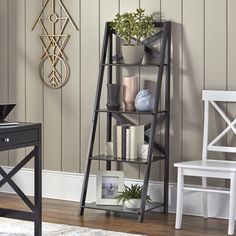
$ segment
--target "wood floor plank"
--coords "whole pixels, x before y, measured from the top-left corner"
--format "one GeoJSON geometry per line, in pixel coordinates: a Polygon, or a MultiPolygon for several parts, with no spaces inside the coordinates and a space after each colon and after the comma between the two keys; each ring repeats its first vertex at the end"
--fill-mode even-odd
{"type": "MultiPolygon", "coordinates": [[[[133,216],[109,215],[111,216],[106,215],[103,211],[87,210],[86,208],[84,216],[78,216],[79,204],[78,202],[73,202],[49,199],[43,199],[43,221],[46,222],[71,225],[85,227],[97,228],[107,230],[141,234],[152,236],[200,236],[204,235],[211,236],[221,236],[227,234],[227,220],[211,219],[204,219],[200,217],[186,216],[183,217],[182,230],[174,230],[175,214],[167,214],[152,212],[146,214],[144,223],[138,223],[136,218],[133,216]]],[[[0,207],[14,208],[21,210],[25,210],[26,208],[22,202],[14,194],[6,194],[0,193],[0,207]]]]}

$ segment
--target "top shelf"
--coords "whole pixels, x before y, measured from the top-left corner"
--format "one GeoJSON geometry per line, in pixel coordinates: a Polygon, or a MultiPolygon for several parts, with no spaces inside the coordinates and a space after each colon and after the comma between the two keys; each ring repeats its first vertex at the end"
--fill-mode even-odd
{"type": "MultiPolygon", "coordinates": [[[[160,59],[158,58],[156,58],[146,54],[146,55],[142,63],[136,64],[128,64],[124,63],[124,62],[123,58],[115,59],[113,59],[113,62],[106,62],[101,65],[106,66],[123,67],[151,67],[156,68],[160,67],[160,59]]],[[[164,62],[164,66],[167,66],[166,62],[165,64],[164,62]]]]}

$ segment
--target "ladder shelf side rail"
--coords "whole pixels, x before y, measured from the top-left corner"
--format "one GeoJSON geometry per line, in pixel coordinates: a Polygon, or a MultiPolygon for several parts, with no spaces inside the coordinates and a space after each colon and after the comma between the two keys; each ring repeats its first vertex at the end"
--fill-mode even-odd
{"type": "Polygon", "coordinates": [[[170,32],[170,24],[169,22],[165,22],[163,28],[164,33],[163,35],[163,39],[161,47],[161,52],[160,67],[158,73],[157,79],[156,90],[154,106],[154,116],[152,116],[152,121],[149,139],[149,146],[147,158],[148,159],[148,163],[145,167],[145,171],[143,183],[143,189],[141,199],[140,213],[139,218],[139,222],[143,222],[145,209],[148,186],[150,176],[151,166],[151,161],[153,150],[155,138],[155,130],[157,119],[158,110],[160,101],[160,97],[162,84],[162,80],[164,69],[165,56],[167,48],[167,42],[168,38],[170,35],[169,30],[170,32]]]}
{"type": "Polygon", "coordinates": [[[106,23],[105,27],[103,44],[102,48],[101,61],[99,69],[99,72],[97,84],[97,88],[95,98],[95,102],[93,115],[92,122],[92,126],[90,131],[89,140],[87,153],[85,165],[85,172],[82,189],[81,193],[80,208],[80,215],[84,215],[84,207],[86,199],[88,184],[89,176],[91,165],[91,160],[89,157],[93,155],[93,151],[96,132],[97,123],[98,117],[98,112],[95,110],[99,109],[101,94],[103,81],[104,71],[104,66],[101,64],[104,63],[106,59],[107,47],[108,43],[109,27],[108,23],[106,23]]]}

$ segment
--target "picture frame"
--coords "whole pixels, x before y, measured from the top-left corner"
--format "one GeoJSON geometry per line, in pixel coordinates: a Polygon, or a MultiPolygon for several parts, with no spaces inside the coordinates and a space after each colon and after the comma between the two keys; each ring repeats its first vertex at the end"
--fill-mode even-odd
{"type": "Polygon", "coordinates": [[[101,171],[97,173],[96,184],[96,204],[99,205],[122,205],[117,203],[117,198],[120,192],[124,191],[124,172],[122,171],[101,171]]]}

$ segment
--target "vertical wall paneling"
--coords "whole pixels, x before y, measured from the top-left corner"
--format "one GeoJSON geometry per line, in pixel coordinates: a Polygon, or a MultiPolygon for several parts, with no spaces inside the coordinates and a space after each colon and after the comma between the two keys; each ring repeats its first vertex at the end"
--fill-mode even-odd
{"type": "MultiPolygon", "coordinates": [[[[9,4],[9,12],[8,10],[9,18],[8,16],[9,24],[8,32],[9,34],[9,62],[8,66],[9,72],[9,103],[16,103],[16,106],[10,115],[10,120],[16,120],[25,121],[26,108],[25,105],[25,84],[26,80],[25,67],[25,26],[25,0],[8,0],[9,4]]],[[[15,165],[25,154],[25,148],[20,150],[13,150],[9,152],[9,165],[15,165]]]]}
{"type": "MultiPolygon", "coordinates": [[[[127,0],[120,0],[120,13],[129,12],[134,12],[138,7],[139,9],[139,0],[125,1],[127,0]]],[[[131,164],[124,164],[123,167],[122,167],[125,173],[125,176],[129,178],[138,178],[139,176],[139,168],[137,165],[131,164]]],[[[122,76],[133,75],[137,75],[138,79],[139,77],[139,69],[137,68],[123,68],[121,75],[122,76]]],[[[139,121],[137,116],[131,118],[137,121],[135,122],[138,122],[139,121]]]]}
{"type": "MultiPolygon", "coordinates": [[[[9,1],[5,0],[4,1],[0,1],[0,32],[1,30],[0,39],[0,76],[1,74],[0,86],[1,90],[0,95],[0,103],[7,103],[8,101],[8,2],[9,1]]],[[[0,164],[3,165],[7,165],[8,163],[8,152],[1,152],[0,155],[0,164]]]]}
{"type": "MultiPolygon", "coordinates": [[[[66,86],[62,88],[62,171],[79,172],[79,159],[80,157],[79,152],[80,142],[79,137],[80,131],[79,127],[80,119],[80,96],[79,85],[80,87],[79,68],[80,70],[79,63],[80,63],[79,58],[80,51],[79,44],[79,32],[74,29],[69,23],[64,33],[69,33],[71,36],[65,49],[65,52],[69,59],[70,73],[70,78],[66,86]]],[[[70,3],[66,1],[66,6],[77,25],[79,28],[79,1],[75,0],[70,0],[70,3]]]]}
{"type": "MultiPolygon", "coordinates": [[[[81,105],[80,107],[81,113],[81,172],[85,171],[84,170],[85,160],[87,152],[88,138],[92,123],[92,117],[94,106],[94,100],[96,91],[99,63],[99,1],[88,0],[86,1],[81,1],[81,27],[80,31],[81,35],[81,78],[80,76],[81,84],[81,105]],[[89,10],[89,15],[88,12],[88,8],[89,10]]],[[[98,139],[99,135],[97,130],[96,140],[94,147],[94,154],[98,153],[99,149],[98,143],[99,144],[98,139]]],[[[97,163],[92,165],[92,169],[96,172],[98,168],[97,163]]],[[[98,125],[99,128],[99,122],[98,125]]]]}
{"type": "Polygon", "coordinates": [[[203,87],[204,77],[204,40],[203,42],[204,34],[204,0],[183,0],[183,100],[182,135],[182,159],[183,161],[198,159],[201,157],[202,138],[202,102],[201,95],[203,87]]]}
{"type": "Polygon", "coordinates": [[[34,32],[31,31],[34,22],[42,6],[42,1],[36,0],[26,0],[25,13],[26,26],[25,27],[25,49],[26,85],[25,97],[26,101],[26,121],[31,122],[38,122],[43,123],[43,87],[41,82],[39,79],[38,70],[38,66],[40,61],[41,51],[41,46],[39,36],[41,33],[41,29],[38,25],[34,32]]]}
{"type": "MultiPolygon", "coordinates": [[[[44,110],[44,163],[49,169],[53,169],[58,171],[62,171],[62,89],[51,89],[44,85],[44,106],[43,104],[44,110]]],[[[50,66],[44,63],[44,77],[48,77],[50,70],[50,66]]],[[[48,16],[51,11],[51,7],[45,9],[45,15],[48,16]]],[[[61,7],[56,3],[56,11],[61,13],[61,7]]],[[[57,30],[60,28],[58,26],[57,30]]]]}
{"type": "MultiPolygon", "coordinates": [[[[67,0],[65,4],[75,21],[80,27],[80,31],[76,33],[69,23],[66,30],[71,36],[65,49],[65,53],[68,57],[71,72],[68,84],[61,89],[55,90],[44,87],[39,79],[38,70],[42,49],[39,36],[42,32],[41,27],[37,26],[34,32],[30,30],[45,0],[1,0],[0,5],[0,76],[0,103],[16,102],[17,106],[8,119],[33,122],[41,122],[43,126],[43,141],[44,169],[74,172],[83,172],[87,150],[89,133],[91,128],[99,65],[99,59],[104,30],[105,21],[112,20],[117,12],[134,11],[139,7],[146,9],[146,13],[150,14],[161,10],[163,19],[172,20],[172,63],[171,86],[171,122],[170,145],[170,180],[176,182],[176,171],[173,167],[173,163],[183,160],[193,160],[201,158],[203,110],[201,95],[203,89],[222,89],[235,90],[236,33],[235,28],[236,17],[234,11],[236,7],[235,0],[131,0],[101,0],[97,1],[89,0],[85,1],[67,0]]],[[[156,79],[154,70],[145,68],[123,68],[118,81],[125,75],[138,75],[141,89],[156,79]]],[[[94,153],[104,152],[105,134],[105,122],[106,116],[102,115],[99,120],[94,153]]],[[[0,153],[0,164],[7,165],[14,165],[25,152],[24,150],[0,153]]],[[[143,178],[143,167],[131,165],[122,165],[127,178],[143,178]]],[[[216,121],[216,125],[211,125],[210,137],[214,138],[217,132],[224,128],[225,124],[215,112],[210,119],[216,121]]],[[[162,166],[156,163],[153,167],[152,180],[161,180],[162,166]]],[[[101,106],[106,106],[106,80],[104,82],[101,106]]],[[[104,169],[104,165],[95,162],[92,167],[92,173],[96,173],[99,168],[104,169]]],[[[235,107],[230,104],[225,105],[227,113],[234,115],[235,107]]],[[[138,123],[145,123],[144,117],[130,116],[131,119],[138,123]]],[[[233,144],[234,135],[228,134],[224,141],[233,144]]],[[[214,182],[214,185],[224,185],[224,182],[214,182]]],[[[232,155],[226,155],[230,159],[235,157],[232,155]]],[[[26,167],[33,167],[32,163],[26,167]]],[[[191,183],[196,183],[192,178],[191,183]]],[[[225,158],[222,154],[219,158],[225,158]]],[[[30,151],[27,147],[26,152],[30,151]]]]}
{"type": "Polygon", "coordinates": [[[227,30],[226,23],[226,1],[222,0],[206,0],[205,3],[205,86],[207,90],[207,88],[216,89],[226,89],[226,28],[227,30]],[[212,6],[214,5],[214,11],[212,6]]]}
{"type": "MultiPolygon", "coordinates": [[[[101,55],[102,46],[104,34],[105,23],[114,19],[115,15],[119,12],[119,1],[115,0],[100,0],[100,8],[99,6],[100,12],[100,57],[101,55]]],[[[106,140],[106,114],[104,113],[100,114],[99,125],[100,134],[99,138],[100,140],[99,144],[100,154],[104,153],[104,149],[106,140]]],[[[107,81],[107,74],[108,68],[107,66],[105,72],[104,77],[104,81],[103,85],[101,101],[100,106],[104,108],[106,107],[107,99],[107,85],[106,87],[107,81]]],[[[117,68],[113,67],[113,83],[116,83],[116,69],[117,68]]],[[[106,165],[105,162],[100,162],[100,169],[104,170],[106,165]]],[[[113,47],[114,53],[116,47],[115,43],[113,41],[113,47]]],[[[114,164],[116,163],[112,163],[112,167],[114,164]]]]}
{"type": "Polygon", "coordinates": [[[236,38],[236,32],[235,27],[236,17],[235,13],[236,5],[236,1],[232,0],[228,0],[227,12],[228,12],[227,18],[227,22],[228,24],[226,30],[227,28],[227,37],[228,41],[227,46],[227,59],[228,65],[227,69],[228,73],[228,90],[236,90],[236,85],[235,81],[236,75],[236,68],[235,64],[236,60],[236,44],[235,46],[236,38]]]}
{"type": "MultiPolygon", "coordinates": [[[[140,69],[140,89],[149,89],[151,90],[153,95],[155,94],[156,81],[157,81],[158,68],[147,68],[143,67],[141,68],[140,69]]],[[[152,15],[155,17],[160,15],[160,10],[161,12],[160,5],[160,0],[142,0],[140,4],[141,8],[145,9],[145,14],[152,15]]],[[[160,176],[160,171],[161,163],[159,162],[154,162],[156,163],[152,163],[152,165],[150,177],[151,180],[160,180],[161,174],[160,176]]],[[[141,116],[139,121],[143,124],[145,124],[151,121],[151,117],[147,116],[141,116]]],[[[160,131],[161,127],[160,124],[157,128],[158,133],[156,136],[156,141],[160,143],[160,131]]],[[[143,178],[144,174],[145,167],[142,165],[140,165],[140,178],[143,178]]]]}
{"type": "Polygon", "coordinates": [[[162,17],[163,19],[172,21],[172,38],[171,73],[171,102],[170,139],[170,181],[175,183],[177,174],[175,170],[177,169],[173,167],[173,163],[181,161],[182,151],[181,153],[182,132],[181,127],[182,129],[182,29],[183,31],[182,22],[182,0],[178,0],[174,1],[170,0],[163,0],[161,6],[162,17]]]}

